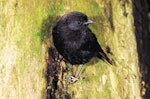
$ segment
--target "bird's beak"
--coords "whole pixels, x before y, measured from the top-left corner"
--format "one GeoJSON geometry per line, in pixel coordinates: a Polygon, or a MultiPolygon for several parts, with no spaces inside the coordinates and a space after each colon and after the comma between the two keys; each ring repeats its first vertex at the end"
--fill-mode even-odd
{"type": "Polygon", "coordinates": [[[89,20],[83,24],[89,24],[96,23],[94,21],[90,20],[89,20]]]}

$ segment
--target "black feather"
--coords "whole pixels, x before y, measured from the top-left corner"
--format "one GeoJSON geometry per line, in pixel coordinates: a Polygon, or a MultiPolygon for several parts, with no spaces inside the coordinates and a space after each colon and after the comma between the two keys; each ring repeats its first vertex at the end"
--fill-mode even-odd
{"type": "Polygon", "coordinates": [[[104,52],[97,41],[97,39],[96,37],[88,27],[88,24],[93,22],[91,21],[89,21],[86,15],[80,12],[70,12],[70,13],[63,15],[59,21],[58,21],[56,25],[53,29],[52,33],[53,37],[53,41],[55,46],[58,51],[67,61],[73,65],[85,64],[85,63],[89,62],[91,58],[96,57],[97,57],[101,59],[105,59],[107,62],[111,64],[111,62],[110,60],[104,52]]]}

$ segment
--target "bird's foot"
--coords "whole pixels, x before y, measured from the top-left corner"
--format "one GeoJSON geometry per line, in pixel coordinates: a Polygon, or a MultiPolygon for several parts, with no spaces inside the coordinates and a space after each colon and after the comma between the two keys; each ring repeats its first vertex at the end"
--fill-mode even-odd
{"type": "Polygon", "coordinates": [[[71,83],[75,83],[76,81],[80,80],[80,78],[75,76],[71,76],[70,81],[71,79],[71,83]]]}
{"type": "Polygon", "coordinates": [[[78,80],[82,80],[85,79],[81,77],[71,76],[70,81],[70,83],[74,83],[78,81],[78,80]]]}

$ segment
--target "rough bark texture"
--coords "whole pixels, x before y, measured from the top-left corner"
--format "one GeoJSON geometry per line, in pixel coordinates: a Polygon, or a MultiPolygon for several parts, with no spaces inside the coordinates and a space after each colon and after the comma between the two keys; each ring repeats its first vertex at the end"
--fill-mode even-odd
{"type": "Polygon", "coordinates": [[[146,87],[147,91],[142,91],[143,93],[146,92],[145,97],[148,97],[148,93],[149,91],[146,85],[144,87],[140,87],[141,83],[139,68],[139,62],[143,76],[143,80],[148,84],[149,80],[148,72],[150,71],[149,67],[149,43],[150,35],[146,29],[148,25],[143,23],[148,21],[145,15],[146,11],[145,1],[139,0],[134,1],[130,0],[60,0],[32,0],[28,1],[24,0],[10,0],[4,1],[0,1],[0,49],[0,99],[42,99],[46,97],[48,99],[141,99],[140,89],[146,87]],[[59,55],[56,50],[52,48],[53,46],[51,34],[51,31],[58,18],[64,14],[71,11],[80,11],[87,14],[91,20],[97,21],[96,23],[90,26],[91,30],[95,33],[98,40],[104,50],[111,59],[114,60],[114,64],[110,65],[98,59],[94,59],[85,65],[81,76],[83,79],[73,84],[69,84],[69,79],[72,74],[74,75],[77,70],[78,66],[74,66],[66,65],[63,58],[59,55]],[[47,84],[47,88],[45,88],[46,84],[45,73],[46,71],[47,84]],[[45,91],[48,94],[45,96],[45,91]],[[47,65],[47,71],[46,68],[46,63],[47,65]]]}
{"type": "Polygon", "coordinates": [[[44,14],[40,12],[44,12],[43,8],[40,6],[45,4],[42,0],[42,2],[34,0],[27,1],[23,0],[1,0],[0,3],[0,99],[43,99],[45,96],[46,81],[45,76],[46,65],[45,58],[45,49],[42,44],[41,41],[41,37],[39,33],[40,29],[38,28],[41,27],[42,17],[44,17],[44,14]]]}

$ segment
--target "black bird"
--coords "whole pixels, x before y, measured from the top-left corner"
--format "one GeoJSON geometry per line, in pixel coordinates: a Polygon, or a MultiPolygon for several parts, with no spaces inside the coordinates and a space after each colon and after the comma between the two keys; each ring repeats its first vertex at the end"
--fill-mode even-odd
{"type": "Polygon", "coordinates": [[[52,33],[53,37],[53,41],[55,46],[58,51],[67,61],[73,65],[77,65],[84,64],[90,61],[91,58],[96,57],[100,58],[101,59],[105,59],[108,63],[113,64],[104,52],[98,42],[96,37],[89,28],[87,24],[94,23],[93,21],[89,20],[87,16],[81,12],[74,11],[67,14],[63,15],[54,27],[52,33]]]}

